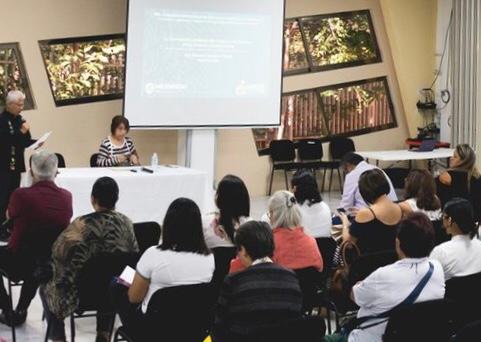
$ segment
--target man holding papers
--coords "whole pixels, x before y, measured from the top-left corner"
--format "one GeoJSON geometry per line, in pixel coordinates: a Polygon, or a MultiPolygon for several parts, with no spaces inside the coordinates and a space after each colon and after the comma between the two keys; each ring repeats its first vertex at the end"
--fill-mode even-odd
{"type": "Polygon", "coordinates": [[[30,126],[20,114],[24,106],[25,95],[16,89],[7,94],[5,110],[0,115],[0,224],[5,222],[8,203],[11,193],[20,186],[21,173],[25,171],[25,167],[24,154],[25,148],[35,143],[30,134],[30,126]]]}

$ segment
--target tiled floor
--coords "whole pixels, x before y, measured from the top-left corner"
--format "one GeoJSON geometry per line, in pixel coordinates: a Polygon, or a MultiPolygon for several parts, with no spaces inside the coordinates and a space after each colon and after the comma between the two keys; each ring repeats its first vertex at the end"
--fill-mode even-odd
{"type": "MultiPolygon", "coordinates": [[[[39,297],[37,296],[32,303],[29,310],[29,314],[26,323],[17,329],[17,342],[36,342],[43,341],[46,328],[46,323],[42,321],[42,305],[39,297]]],[[[95,318],[85,318],[76,320],[76,331],[77,335],[75,341],[78,342],[94,342],[96,327],[95,318]]],[[[251,215],[254,219],[258,219],[266,212],[268,197],[260,197],[252,199],[251,215]]],[[[338,207],[340,199],[340,194],[336,192],[323,194],[323,199],[333,210],[338,207]]],[[[0,336],[11,342],[11,336],[10,329],[6,326],[0,324],[0,336]]],[[[14,296],[17,297],[19,293],[19,289],[17,286],[14,290],[14,296]]],[[[67,337],[70,334],[69,325],[66,320],[67,337]]]]}

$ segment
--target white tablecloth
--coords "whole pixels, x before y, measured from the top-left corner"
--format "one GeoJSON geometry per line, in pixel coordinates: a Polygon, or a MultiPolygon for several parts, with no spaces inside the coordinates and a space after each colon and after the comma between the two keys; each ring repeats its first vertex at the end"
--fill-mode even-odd
{"type": "Polygon", "coordinates": [[[154,221],[161,223],[170,203],[178,197],[186,197],[195,201],[203,214],[208,209],[209,199],[212,195],[208,188],[207,175],[203,172],[187,168],[159,166],[153,174],[143,172],[138,168],[136,173],[129,171],[133,168],[70,168],[60,169],[56,181],[57,185],[70,191],[73,196],[73,204],[74,218],[93,211],[90,200],[91,190],[95,180],[103,176],[108,176],[113,178],[117,181],[120,191],[117,207],[118,211],[128,216],[133,222],[154,221]]]}
{"type": "Polygon", "coordinates": [[[444,148],[440,148],[434,150],[430,152],[415,152],[407,150],[376,151],[367,151],[355,152],[369,160],[386,161],[400,161],[421,160],[444,159],[449,158],[453,155],[454,149],[444,148]]]}

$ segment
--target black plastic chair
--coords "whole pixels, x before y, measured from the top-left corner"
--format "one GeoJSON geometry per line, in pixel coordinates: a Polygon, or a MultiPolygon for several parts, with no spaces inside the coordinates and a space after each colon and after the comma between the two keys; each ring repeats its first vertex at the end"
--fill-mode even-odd
{"type": "Polygon", "coordinates": [[[214,255],[215,261],[215,269],[211,283],[213,284],[216,295],[218,295],[221,287],[226,276],[229,272],[231,260],[235,258],[237,254],[237,250],[236,247],[219,247],[211,249],[214,255]]]}
{"type": "Polygon", "coordinates": [[[323,157],[323,148],[322,143],[320,139],[304,139],[296,142],[295,145],[297,149],[300,162],[300,167],[311,170],[316,177],[316,170],[324,170],[325,175],[327,165],[326,162],[322,161],[323,157]]]}
{"type": "Polygon", "coordinates": [[[65,168],[66,166],[65,158],[64,158],[62,154],[58,153],[55,153],[56,157],[57,155],[58,163],[58,168],[65,168]]]}
{"type": "Polygon", "coordinates": [[[395,189],[404,189],[405,184],[405,180],[411,170],[404,168],[389,168],[385,169],[382,169],[391,181],[392,184],[395,189]]]}
{"type": "Polygon", "coordinates": [[[95,153],[91,155],[90,160],[90,167],[98,167],[97,162],[97,158],[98,160],[99,153],[95,153]]]}
{"type": "Polygon", "coordinates": [[[120,341],[139,342],[152,341],[152,336],[160,336],[159,340],[165,341],[188,342],[202,342],[208,334],[208,331],[213,322],[214,308],[216,299],[213,294],[212,286],[211,283],[201,284],[178,286],[161,289],[154,294],[150,301],[148,309],[142,327],[139,331],[132,330],[127,327],[119,327],[115,333],[114,342],[120,341]]]}
{"type": "Polygon", "coordinates": [[[303,312],[311,312],[314,307],[318,306],[319,302],[319,298],[318,294],[322,289],[322,274],[316,269],[312,267],[307,268],[294,270],[295,274],[296,273],[303,296],[303,312]]]}
{"type": "Polygon", "coordinates": [[[331,269],[333,265],[333,260],[337,246],[337,244],[335,240],[331,237],[328,237],[324,238],[316,238],[316,242],[323,259],[324,269],[322,273],[328,273],[331,269]]]}
{"type": "Polygon", "coordinates": [[[397,261],[398,259],[396,252],[393,250],[379,252],[366,254],[360,256],[354,260],[350,268],[349,275],[349,282],[350,286],[355,285],[358,281],[362,281],[379,268],[385,266],[389,265],[397,261]]]}
{"type": "MultiPolygon", "coordinates": [[[[95,317],[98,311],[107,314],[114,314],[114,310],[110,301],[109,290],[113,277],[120,275],[127,265],[134,268],[139,258],[139,253],[102,253],[87,262],[80,274],[78,285],[79,297],[79,304],[74,313],[70,316],[71,334],[71,342],[74,342],[76,333],[75,324],[75,319],[91,317],[95,317]]],[[[48,324],[45,341],[48,341],[48,335],[51,324],[48,324]]],[[[113,323],[112,321],[111,334],[113,331],[113,323]]]]}
{"type": "MultiPolygon", "coordinates": [[[[340,137],[333,137],[330,142],[329,149],[331,161],[327,162],[326,167],[330,169],[329,191],[331,191],[333,171],[337,169],[339,179],[339,183],[341,192],[342,192],[342,176],[340,170],[341,165],[341,161],[345,154],[349,152],[354,152],[356,149],[353,140],[348,138],[340,137]]],[[[324,188],[324,178],[323,180],[323,190],[324,188]]]]}
{"type": "Polygon", "coordinates": [[[289,140],[274,140],[270,142],[269,152],[270,150],[271,168],[271,173],[270,178],[269,189],[268,194],[271,195],[272,191],[272,187],[275,170],[279,170],[284,171],[285,183],[286,189],[289,189],[288,178],[287,172],[298,169],[300,166],[300,164],[295,162],[296,156],[295,148],[293,142],[289,140]]]}
{"type": "Polygon", "coordinates": [[[451,341],[453,332],[452,325],[454,304],[450,301],[442,299],[416,303],[401,309],[392,314],[388,322],[383,338],[383,342],[424,342],[428,341],[445,342],[451,341]]]}
{"type": "Polygon", "coordinates": [[[324,320],[318,316],[307,316],[301,318],[278,322],[277,324],[261,328],[243,340],[251,342],[318,342],[322,341],[322,340],[325,335],[326,328],[324,320]]]}
{"type": "Polygon", "coordinates": [[[456,316],[455,323],[456,328],[459,329],[468,323],[481,319],[481,273],[476,273],[468,276],[451,278],[446,283],[446,288],[445,297],[456,302],[460,306],[456,316]]]}
{"type": "Polygon", "coordinates": [[[456,335],[454,339],[454,342],[466,342],[481,341],[481,320],[478,320],[467,325],[460,330],[456,335]]]}
{"type": "Polygon", "coordinates": [[[159,244],[161,233],[161,226],[156,222],[142,222],[140,223],[134,223],[134,231],[138,245],[140,254],[143,254],[148,248],[159,244]]]}

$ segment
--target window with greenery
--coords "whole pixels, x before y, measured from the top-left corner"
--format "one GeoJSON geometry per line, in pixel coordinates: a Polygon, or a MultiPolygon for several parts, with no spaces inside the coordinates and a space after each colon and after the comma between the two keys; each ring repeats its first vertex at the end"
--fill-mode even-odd
{"type": "Polygon", "coordinates": [[[281,124],[280,128],[266,128],[253,130],[255,140],[258,151],[268,148],[271,140],[289,139],[294,141],[309,138],[319,138],[326,140],[333,136],[352,136],[392,128],[397,126],[392,102],[386,77],[375,78],[286,94],[282,97],[281,124]]]}
{"type": "Polygon", "coordinates": [[[326,70],[380,62],[381,58],[375,35],[369,10],[346,12],[287,19],[285,23],[284,66],[285,75],[326,70]]]}
{"type": "Polygon", "coordinates": [[[26,96],[24,109],[26,110],[34,108],[34,102],[32,97],[29,83],[19,45],[18,43],[9,43],[5,44],[0,44],[0,107],[4,109],[6,96],[10,90],[21,90],[26,96]]]}
{"type": "Polygon", "coordinates": [[[57,106],[122,98],[124,90],[125,53],[126,51],[124,34],[114,35],[60,39],[43,41],[39,42],[41,51],[45,64],[55,102],[57,106]]]}

